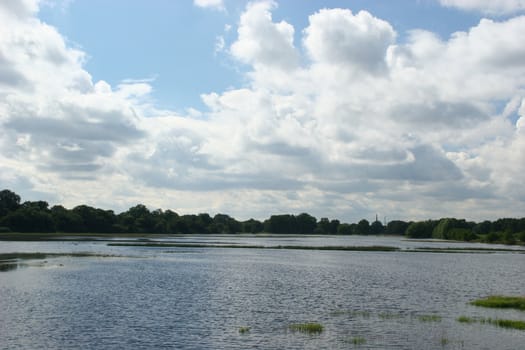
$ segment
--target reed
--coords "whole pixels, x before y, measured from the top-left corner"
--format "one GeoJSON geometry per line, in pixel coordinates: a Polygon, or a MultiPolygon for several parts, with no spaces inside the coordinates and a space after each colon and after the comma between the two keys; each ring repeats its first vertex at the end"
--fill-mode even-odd
{"type": "Polygon", "coordinates": [[[321,324],[312,322],[313,323],[300,323],[292,324],[288,327],[291,331],[304,333],[311,334],[318,334],[323,332],[325,327],[321,324]]]}

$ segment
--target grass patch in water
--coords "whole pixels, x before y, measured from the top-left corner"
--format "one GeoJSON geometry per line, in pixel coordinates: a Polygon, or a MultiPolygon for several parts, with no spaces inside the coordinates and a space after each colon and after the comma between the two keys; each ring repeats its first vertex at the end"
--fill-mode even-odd
{"type": "Polygon", "coordinates": [[[408,252],[416,252],[439,253],[495,253],[502,252],[521,253],[525,253],[525,250],[521,249],[499,248],[468,247],[419,247],[415,248],[406,250],[408,252]]]}
{"type": "Polygon", "coordinates": [[[458,317],[457,320],[457,321],[461,323],[465,323],[469,324],[478,322],[478,320],[474,318],[462,315],[463,316],[458,317]]]}
{"type": "Polygon", "coordinates": [[[29,260],[30,259],[45,259],[48,255],[44,253],[0,253],[0,261],[9,261],[23,259],[29,260]]]}
{"type": "Polygon", "coordinates": [[[108,246],[142,247],[162,248],[171,247],[194,248],[220,248],[265,249],[276,249],[299,250],[312,250],[335,251],[371,251],[386,252],[399,251],[400,248],[389,246],[309,246],[289,245],[267,246],[254,245],[220,244],[181,243],[169,243],[159,242],[141,243],[127,242],[125,243],[107,243],[108,246]]]}
{"type": "Polygon", "coordinates": [[[252,327],[242,326],[244,327],[239,327],[238,332],[241,334],[245,334],[250,332],[251,328],[252,327]]]}
{"type": "Polygon", "coordinates": [[[498,319],[484,318],[475,318],[464,316],[460,316],[457,320],[458,322],[470,324],[476,323],[485,324],[490,324],[504,328],[514,329],[521,330],[525,330],[525,321],[519,320],[498,319]]]}
{"type": "Polygon", "coordinates": [[[398,319],[403,317],[403,315],[399,313],[384,312],[379,314],[378,313],[379,318],[383,320],[385,320],[398,319]]]}
{"type": "Polygon", "coordinates": [[[473,301],[469,303],[472,305],[491,308],[510,308],[525,311],[525,297],[517,296],[508,296],[495,295],[473,301]]]}
{"type": "MultiPolygon", "coordinates": [[[[44,253],[38,252],[26,253],[23,252],[19,253],[0,253],[0,272],[4,272],[17,269],[21,267],[34,266],[45,266],[43,265],[30,265],[20,262],[27,260],[42,260],[51,258],[66,257],[122,257],[117,255],[113,255],[101,254],[85,252],[63,253],[44,253]]],[[[43,264],[47,263],[45,260],[43,264]]]]}
{"type": "Polygon", "coordinates": [[[29,253],[22,252],[18,253],[0,253],[0,261],[26,260],[39,260],[48,258],[63,257],[117,257],[116,255],[100,254],[96,253],[84,252],[58,253],[49,253],[35,252],[29,253]]]}
{"type": "Polygon", "coordinates": [[[357,336],[359,337],[353,337],[352,340],[352,344],[356,345],[357,346],[366,344],[366,339],[363,337],[357,336]]]}
{"type": "Polygon", "coordinates": [[[517,320],[497,319],[495,320],[490,320],[489,323],[496,325],[503,328],[507,328],[521,330],[525,330],[525,321],[517,320]]]}
{"type": "Polygon", "coordinates": [[[304,333],[311,334],[318,334],[323,332],[325,327],[321,324],[319,323],[315,323],[311,322],[313,323],[300,323],[292,324],[288,327],[291,331],[304,333]]]}
{"type": "Polygon", "coordinates": [[[420,322],[441,322],[442,318],[441,316],[437,315],[420,315],[417,317],[420,322]]]}

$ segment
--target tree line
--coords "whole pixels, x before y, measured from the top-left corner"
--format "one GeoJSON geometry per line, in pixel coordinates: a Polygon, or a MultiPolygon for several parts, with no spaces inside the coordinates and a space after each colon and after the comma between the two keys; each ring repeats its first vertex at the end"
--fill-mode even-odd
{"type": "Polygon", "coordinates": [[[225,214],[217,214],[212,217],[208,213],[180,215],[173,211],[157,209],[152,211],[142,204],[138,204],[121,213],[117,214],[113,211],[81,205],[68,209],[60,205],[50,207],[46,201],[22,201],[19,195],[5,188],[0,193],[0,232],[88,233],[201,234],[223,233],[227,234],[242,233],[311,234],[366,235],[404,235],[410,238],[430,238],[467,241],[481,240],[487,242],[499,242],[513,244],[519,241],[525,242],[525,218],[517,219],[507,218],[477,223],[455,218],[443,218],[438,220],[412,221],[392,220],[385,225],[376,219],[373,223],[363,219],[356,223],[342,223],[338,220],[325,218],[318,219],[306,213],[274,215],[263,221],[252,219],[244,221],[239,221],[225,214]]]}

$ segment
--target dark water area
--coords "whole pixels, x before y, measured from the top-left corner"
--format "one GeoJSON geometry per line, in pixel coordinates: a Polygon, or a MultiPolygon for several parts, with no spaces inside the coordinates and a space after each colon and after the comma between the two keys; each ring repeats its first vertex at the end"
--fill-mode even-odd
{"type": "MultiPolygon", "coordinates": [[[[0,349],[320,349],[522,349],[525,342],[525,331],[501,328],[488,324],[464,324],[457,321],[458,316],[501,318],[525,320],[525,311],[486,309],[468,305],[469,301],[492,294],[525,295],[525,255],[501,252],[488,254],[454,253],[358,252],[340,251],[204,248],[109,247],[101,242],[0,242],[0,252],[17,251],[49,252],[86,251],[116,255],[120,257],[56,257],[24,262],[24,266],[0,271],[0,349]],[[325,329],[321,334],[306,334],[289,330],[290,324],[318,321],[325,329]],[[240,327],[250,327],[248,332],[239,332],[240,327]]],[[[315,244],[307,238],[293,238],[315,244]]],[[[389,237],[382,245],[392,245],[389,237]]],[[[398,245],[407,244],[398,238],[398,245]]]]}

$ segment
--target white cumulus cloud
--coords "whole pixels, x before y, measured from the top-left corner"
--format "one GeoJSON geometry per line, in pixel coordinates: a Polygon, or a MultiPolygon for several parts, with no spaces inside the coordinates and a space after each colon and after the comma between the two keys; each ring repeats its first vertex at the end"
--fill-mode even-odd
{"type": "Polygon", "coordinates": [[[454,7],[466,10],[477,11],[488,14],[500,15],[521,12],[525,10],[525,0],[440,0],[440,3],[445,6],[454,7]]]}
{"type": "Polygon", "coordinates": [[[354,15],[349,9],[324,9],[309,17],[310,26],[305,29],[304,44],[313,60],[317,62],[332,64],[343,64],[354,65],[357,69],[370,70],[376,70],[384,66],[387,47],[393,43],[396,35],[390,24],[373,16],[368,11],[361,11],[354,15]]]}
{"type": "Polygon", "coordinates": [[[283,20],[277,23],[272,21],[272,17],[271,10],[278,5],[273,1],[262,1],[248,4],[246,10],[241,16],[240,23],[238,29],[238,39],[231,46],[231,52],[233,56],[245,63],[251,64],[255,66],[265,66],[285,68],[292,68],[297,64],[298,56],[293,42],[294,32],[293,26],[283,20]]]}

